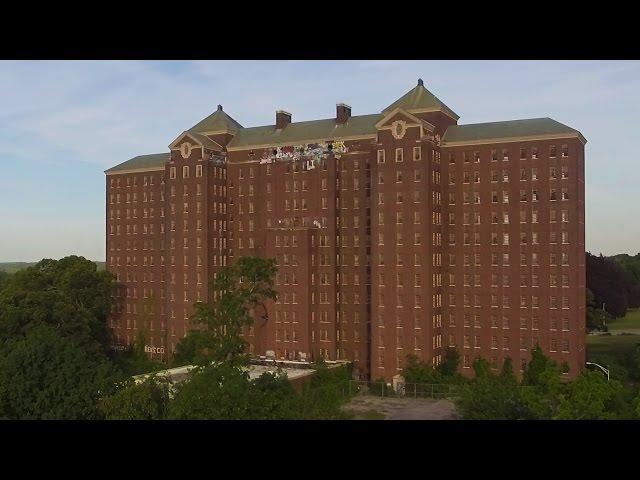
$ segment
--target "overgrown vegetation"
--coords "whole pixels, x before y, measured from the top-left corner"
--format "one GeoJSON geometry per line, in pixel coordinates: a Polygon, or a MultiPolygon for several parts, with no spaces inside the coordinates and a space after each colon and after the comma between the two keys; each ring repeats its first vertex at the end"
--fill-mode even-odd
{"type": "Polygon", "coordinates": [[[273,285],[274,261],[255,258],[243,258],[233,265],[222,268],[212,287],[224,293],[212,304],[198,303],[192,323],[198,327],[183,339],[173,364],[192,362],[198,365],[188,380],[174,387],[160,376],[151,376],[136,385],[131,375],[157,371],[168,366],[148,358],[144,350],[147,332],[144,319],[133,347],[125,352],[114,352],[109,349],[110,339],[106,319],[111,307],[112,276],[84,258],[72,256],[57,261],[47,259],[13,274],[0,273],[0,418],[19,419],[113,419],[140,420],[163,419],[310,419],[347,418],[339,408],[347,397],[351,372],[346,368],[329,369],[323,362],[316,365],[317,373],[300,391],[296,391],[286,375],[266,373],[252,381],[247,373],[248,355],[242,332],[251,325],[253,312],[264,307],[264,301],[277,297],[273,285]]]}
{"type": "MultiPolygon", "coordinates": [[[[197,366],[185,383],[172,387],[160,377],[152,376],[140,383],[133,383],[132,375],[156,371],[168,365],[150,360],[144,351],[146,330],[143,325],[132,349],[117,354],[109,349],[110,339],[106,319],[111,307],[111,275],[86,259],[74,256],[56,260],[47,259],[13,274],[0,273],[0,419],[340,419],[350,417],[340,409],[350,394],[351,371],[345,367],[329,369],[322,361],[315,365],[316,374],[298,390],[282,373],[267,373],[254,380],[249,379],[247,345],[242,335],[252,324],[254,316],[262,322],[268,321],[264,301],[276,298],[273,279],[276,269],[273,261],[246,257],[220,271],[212,287],[222,293],[213,304],[196,303],[192,324],[196,326],[179,344],[173,365],[191,363],[197,366]]],[[[475,379],[465,380],[458,372],[460,357],[456,349],[449,349],[438,367],[410,358],[403,373],[407,383],[454,385],[459,393],[458,407],[464,419],[617,419],[640,418],[640,347],[637,336],[596,336],[590,344],[589,359],[610,368],[610,382],[599,370],[585,371],[572,383],[561,382],[563,368],[535,349],[520,381],[514,374],[509,358],[498,373],[482,357],[474,361],[475,379]]],[[[588,320],[591,329],[604,329],[636,302],[634,264],[629,261],[623,265],[593,256],[588,262],[588,282],[592,291],[588,298],[588,320]],[[605,303],[606,314],[602,313],[601,302],[605,303]]],[[[369,388],[390,396],[395,393],[382,379],[369,388]]]]}
{"type": "Polygon", "coordinates": [[[625,372],[617,369],[609,381],[601,371],[584,370],[574,381],[567,383],[561,381],[562,366],[545,356],[537,345],[532,351],[531,360],[523,373],[521,381],[514,375],[510,359],[505,360],[500,374],[493,373],[484,359],[478,359],[474,362],[475,378],[466,382],[461,389],[461,395],[457,402],[460,415],[465,419],[495,419],[518,420],[555,419],[573,420],[596,419],[639,419],[637,408],[640,396],[636,386],[629,382],[625,372]]]}

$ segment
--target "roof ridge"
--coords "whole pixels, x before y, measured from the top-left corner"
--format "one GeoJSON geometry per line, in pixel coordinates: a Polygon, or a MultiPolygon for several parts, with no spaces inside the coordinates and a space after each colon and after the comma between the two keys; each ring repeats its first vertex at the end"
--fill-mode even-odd
{"type": "MultiPolygon", "coordinates": [[[[312,120],[307,120],[289,123],[285,128],[285,129],[292,125],[298,125],[311,123],[318,122],[329,122],[327,121],[335,122],[335,117],[330,117],[328,118],[324,118],[312,120]]],[[[347,124],[350,119],[359,118],[374,116],[381,116],[381,113],[373,113],[371,114],[353,115],[347,120],[347,124]]],[[[275,128],[275,124],[269,124],[267,125],[261,125],[249,127],[244,127],[243,130],[248,130],[258,128],[262,128],[271,127],[275,128]]],[[[344,124],[336,124],[339,126],[344,124]]]]}
{"type": "Polygon", "coordinates": [[[462,124],[452,125],[452,127],[459,127],[470,126],[490,124],[501,123],[514,122],[518,121],[541,120],[545,120],[545,119],[553,121],[560,123],[550,117],[533,117],[529,118],[525,118],[517,119],[505,120],[486,122],[478,122],[474,123],[462,124]]]}

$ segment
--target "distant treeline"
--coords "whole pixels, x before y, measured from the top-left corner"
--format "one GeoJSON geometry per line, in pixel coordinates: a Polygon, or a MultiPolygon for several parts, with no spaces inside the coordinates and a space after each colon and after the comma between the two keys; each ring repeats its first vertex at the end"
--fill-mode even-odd
{"type": "Polygon", "coordinates": [[[622,254],[609,257],[593,255],[587,251],[586,258],[587,306],[602,310],[604,304],[604,309],[609,316],[616,318],[624,316],[629,308],[640,308],[640,253],[635,256],[622,254]]]}
{"type": "MultiPolygon", "coordinates": [[[[30,267],[36,265],[36,262],[0,262],[0,272],[13,273],[30,267]]],[[[97,265],[98,271],[104,270],[106,265],[105,262],[96,262],[92,262],[97,265]]]]}

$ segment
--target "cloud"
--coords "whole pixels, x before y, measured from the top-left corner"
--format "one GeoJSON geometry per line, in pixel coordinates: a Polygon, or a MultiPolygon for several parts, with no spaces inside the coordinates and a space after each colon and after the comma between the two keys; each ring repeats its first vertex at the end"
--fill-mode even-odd
{"type": "Polygon", "coordinates": [[[67,222],[67,217],[80,219],[63,232],[54,231],[45,247],[26,221],[14,220],[10,249],[5,229],[0,250],[18,260],[24,258],[19,252],[47,250],[60,252],[75,246],[90,251],[78,252],[95,259],[104,255],[104,185],[101,171],[136,155],[166,151],[169,143],[180,133],[214,111],[220,102],[227,113],[246,126],[273,124],[276,108],[291,110],[295,121],[333,117],[336,102],[349,102],[355,115],[378,112],[414,86],[419,77],[424,79],[425,86],[461,116],[461,124],[548,115],[581,130],[587,137],[587,247],[607,251],[638,250],[639,228],[625,221],[625,213],[640,214],[630,207],[621,212],[619,204],[636,205],[634,188],[640,142],[635,134],[635,117],[640,107],[640,62],[555,62],[411,61],[378,60],[374,61],[212,61],[179,62],[92,61],[0,62],[0,161],[6,172],[0,180],[0,204],[11,205],[22,219],[39,218],[36,204],[46,211],[50,222],[67,222]],[[96,220],[79,205],[94,208],[96,220]],[[82,230],[82,222],[91,224],[94,231],[82,230]],[[37,184],[32,178],[35,171],[40,176],[37,184]]]}

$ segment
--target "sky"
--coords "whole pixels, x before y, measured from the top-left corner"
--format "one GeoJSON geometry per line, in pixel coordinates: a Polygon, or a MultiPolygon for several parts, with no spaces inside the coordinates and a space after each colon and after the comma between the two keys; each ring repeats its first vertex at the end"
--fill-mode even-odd
{"type": "Polygon", "coordinates": [[[639,151],[640,137],[635,129],[640,111],[640,61],[344,61],[0,61],[0,262],[30,261],[76,254],[96,261],[105,259],[105,169],[141,154],[166,152],[174,138],[223,105],[225,111],[245,127],[273,124],[276,110],[283,109],[293,114],[293,122],[335,117],[335,103],[343,102],[351,105],[353,115],[377,113],[415,86],[420,77],[428,89],[461,116],[459,124],[549,116],[580,131],[588,141],[586,148],[586,249],[597,254],[640,253],[639,151]]]}

